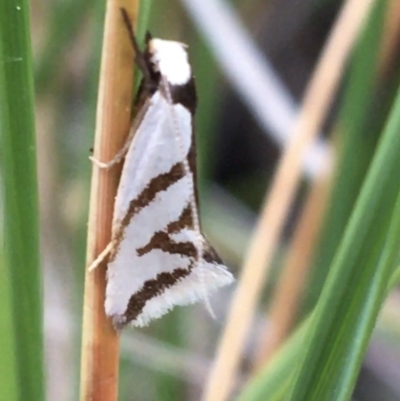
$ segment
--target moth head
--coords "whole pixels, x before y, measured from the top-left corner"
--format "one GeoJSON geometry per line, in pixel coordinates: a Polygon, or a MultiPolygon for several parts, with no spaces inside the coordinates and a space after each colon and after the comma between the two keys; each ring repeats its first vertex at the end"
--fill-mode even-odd
{"type": "Polygon", "coordinates": [[[188,56],[185,44],[178,42],[159,39],[150,39],[148,43],[148,48],[150,55],[150,60],[155,72],[159,73],[172,85],[184,85],[191,79],[191,69],[188,60],[188,56]]]}

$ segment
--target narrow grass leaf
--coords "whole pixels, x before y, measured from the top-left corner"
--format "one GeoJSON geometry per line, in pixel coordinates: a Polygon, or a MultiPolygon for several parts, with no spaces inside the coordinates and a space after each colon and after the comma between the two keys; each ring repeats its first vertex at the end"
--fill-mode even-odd
{"type": "Polygon", "coordinates": [[[12,313],[12,291],[11,286],[12,284],[8,268],[6,269],[4,257],[2,250],[0,248],[0,292],[2,295],[0,298],[0,347],[1,351],[0,366],[0,399],[4,399],[10,401],[15,401],[19,399],[18,384],[17,370],[15,350],[15,346],[14,329],[12,313]]]}
{"type": "Polygon", "coordinates": [[[143,43],[148,25],[150,17],[150,14],[152,6],[152,0],[142,0],[140,3],[137,30],[137,36],[139,43],[143,43]]]}
{"type": "Polygon", "coordinates": [[[383,301],[381,288],[387,288],[389,281],[386,264],[382,268],[380,263],[388,239],[386,231],[393,215],[393,209],[400,185],[397,172],[400,168],[400,137],[398,133],[400,129],[400,91],[399,91],[388,122],[343,237],[333,261],[327,281],[317,306],[314,324],[307,336],[304,355],[290,399],[292,401],[342,401],[349,399],[365,348],[366,342],[370,335],[377,312],[383,301]]]}
{"type": "Polygon", "coordinates": [[[9,278],[11,295],[11,311],[14,349],[10,352],[14,352],[16,371],[16,378],[20,400],[41,401],[44,397],[41,284],[39,262],[38,205],[36,165],[33,78],[31,50],[29,4],[28,0],[1,0],[0,5],[0,95],[1,165],[4,188],[4,265],[9,278]]]}
{"type": "MultiPolygon", "coordinates": [[[[384,21],[386,14],[387,0],[379,0],[375,5],[365,29],[356,48],[351,62],[343,99],[339,114],[338,132],[339,136],[339,155],[331,197],[320,240],[313,259],[313,266],[304,307],[306,314],[314,307],[322,288],[334,255],[345,228],[375,149],[381,127],[371,131],[370,109],[373,105],[376,83],[376,74],[379,57],[381,39],[384,21]]],[[[371,114],[376,117],[376,113],[371,114]]]]}

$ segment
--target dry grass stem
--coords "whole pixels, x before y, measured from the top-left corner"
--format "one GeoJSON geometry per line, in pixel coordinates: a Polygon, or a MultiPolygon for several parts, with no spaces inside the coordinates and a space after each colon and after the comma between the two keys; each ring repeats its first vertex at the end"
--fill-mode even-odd
{"type": "Polygon", "coordinates": [[[313,77],[307,89],[300,113],[294,127],[293,133],[281,160],[247,254],[238,286],[233,300],[214,366],[211,372],[203,400],[208,401],[225,401],[228,397],[235,381],[236,373],[244,345],[266,277],[267,270],[278,242],[282,227],[294,196],[301,173],[301,165],[305,152],[315,139],[330,105],[344,68],[345,63],[367,14],[374,2],[373,0],[346,0],[321,56],[313,77]]]}
{"type": "Polygon", "coordinates": [[[267,363],[272,355],[278,350],[289,334],[295,319],[300,303],[304,283],[311,265],[311,259],[318,237],[326,208],[331,186],[331,164],[328,164],[313,183],[304,206],[294,234],[284,266],[272,300],[267,327],[256,348],[255,371],[257,371],[267,363]]]}
{"type": "MultiPolygon", "coordinates": [[[[133,50],[125,27],[121,17],[120,8],[125,7],[135,22],[138,9],[138,0],[108,0],[105,20],[97,110],[94,152],[95,157],[102,161],[109,161],[123,145],[129,130],[133,82],[133,50]]],[[[106,263],[102,263],[96,270],[89,273],[86,269],[85,285],[83,327],[81,370],[81,401],[117,401],[119,354],[119,338],[110,321],[105,315],[104,305],[106,278],[106,263]]],[[[99,169],[93,165],[88,230],[87,265],[91,263],[110,241],[114,200],[122,166],[117,166],[107,171],[99,169]]]]}

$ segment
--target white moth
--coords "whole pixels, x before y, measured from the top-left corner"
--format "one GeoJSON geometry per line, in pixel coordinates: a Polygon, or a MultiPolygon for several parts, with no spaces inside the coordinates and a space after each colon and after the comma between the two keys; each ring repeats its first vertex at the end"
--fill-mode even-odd
{"type": "Polygon", "coordinates": [[[196,92],[185,46],[177,42],[148,38],[145,52],[140,54],[126,14],[123,10],[123,16],[133,41],[138,64],[144,75],[137,102],[138,110],[131,129],[130,139],[124,147],[109,164],[93,161],[102,168],[108,168],[125,158],[114,207],[111,242],[89,268],[94,268],[107,256],[108,260],[105,311],[118,329],[131,322],[135,326],[145,326],[152,320],[165,314],[176,305],[186,305],[203,299],[207,304],[209,293],[232,282],[233,278],[202,234],[199,221],[196,183],[195,146],[193,128],[193,116],[196,105],[196,92]]]}

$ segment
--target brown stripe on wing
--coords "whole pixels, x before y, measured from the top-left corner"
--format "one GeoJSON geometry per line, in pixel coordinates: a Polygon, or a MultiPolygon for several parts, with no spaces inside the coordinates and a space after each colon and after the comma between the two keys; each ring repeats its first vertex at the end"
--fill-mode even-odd
{"type": "Polygon", "coordinates": [[[192,212],[190,204],[188,203],[177,220],[171,222],[167,226],[165,231],[159,231],[155,232],[148,243],[144,246],[136,250],[138,255],[141,256],[150,252],[154,249],[158,249],[171,254],[180,254],[189,257],[197,257],[197,250],[193,243],[188,241],[182,242],[175,242],[170,236],[170,234],[176,233],[185,228],[191,229],[193,226],[192,212]]]}
{"type": "Polygon", "coordinates": [[[182,212],[178,220],[176,220],[168,224],[166,231],[169,233],[176,233],[186,227],[191,228],[193,227],[193,219],[191,207],[190,203],[189,202],[182,212]]]}
{"type": "MultiPolygon", "coordinates": [[[[116,325],[122,326],[137,318],[142,312],[146,302],[161,294],[168,288],[174,286],[177,282],[190,275],[193,269],[199,262],[196,248],[192,242],[182,242],[176,243],[171,239],[170,234],[176,232],[183,228],[192,226],[192,219],[191,210],[190,206],[184,209],[179,219],[171,223],[167,227],[167,232],[156,232],[147,245],[137,250],[138,255],[141,256],[149,252],[154,249],[160,249],[171,254],[177,254],[184,255],[189,258],[190,262],[188,268],[177,268],[173,271],[160,273],[153,279],[146,281],[140,291],[130,297],[127,308],[123,316],[123,322],[116,325]]],[[[202,255],[202,259],[209,263],[218,264],[222,264],[222,262],[214,249],[203,238],[205,245],[202,255]]]]}
{"type": "Polygon", "coordinates": [[[211,247],[207,241],[206,244],[206,245],[203,251],[202,257],[206,262],[216,264],[222,264],[222,261],[213,247],[211,247]]]}
{"type": "Polygon", "coordinates": [[[193,243],[188,241],[182,242],[175,242],[170,236],[170,234],[176,233],[185,228],[192,228],[193,224],[192,213],[190,205],[189,203],[183,210],[178,219],[168,224],[165,231],[159,231],[155,232],[148,243],[144,246],[136,250],[138,255],[141,256],[152,251],[154,249],[158,249],[171,254],[180,254],[189,257],[197,257],[197,250],[193,243]]]}
{"type": "Polygon", "coordinates": [[[137,249],[137,254],[141,256],[155,249],[159,249],[166,253],[183,255],[191,259],[188,268],[178,268],[171,272],[167,272],[159,273],[154,279],[148,280],[144,283],[143,288],[130,298],[126,312],[124,314],[124,322],[128,322],[137,318],[142,311],[147,301],[159,295],[167,289],[175,284],[180,280],[189,275],[194,266],[195,261],[197,258],[197,250],[195,246],[192,242],[175,242],[170,236],[170,234],[176,233],[185,228],[192,228],[193,224],[192,211],[189,203],[183,210],[178,219],[168,224],[165,231],[159,231],[153,234],[152,238],[144,247],[137,249]]]}
{"type": "MultiPolygon", "coordinates": [[[[140,291],[139,291],[130,298],[127,308],[123,316],[124,318],[123,323],[117,323],[116,326],[121,328],[126,324],[135,319],[141,314],[146,303],[155,297],[162,294],[167,289],[175,285],[179,281],[190,275],[197,262],[193,258],[187,268],[177,268],[172,272],[166,272],[160,273],[153,279],[146,281],[140,291]]],[[[203,253],[203,259],[209,263],[220,264],[222,263],[215,250],[207,244],[207,246],[203,253]]]]}
{"type": "Polygon", "coordinates": [[[172,240],[168,233],[160,231],[154,233],[150,241],[143,247],[136,249],[138,256],[142,256],[150,252],[155,249],[159,249],[166,253],[173,254],[177,254],[193,258],[197,257],[197,252],[196,248],[192,242],[176,242],[172,240]]]}
{"type": "Polygon", "coordinates": [[[114,245],[113,250],[109,258],[109,262],[113,261],[119,249],[119,246],[124,236],[124,232],[126,227],[134,216],[142,209],[148,205],[152,201],[153,201],[158,193],[166,190],[177,181],[184,177],[185,173],[183,164],[180,162],[174,164],[168,172],[152,178],[148,184],[137,197],[130,202],[128,210],[121,222],[119,227],[115,234],[113,239],[114,245]]]}
{"type": "Polygon", "coordinates": [[[149,183],[138,196],[138,197],[131,201],[127,213],[121,222],[121,226],[128,224],[134,215],[138,213],[141,209],[145,207],[152,201],[153,201],[158,193],[166,190],[172,185],[179,180],[184,177],[185,174],[183,165],[180,161],[171,167],[171,169],[167,173],[161,174],[151,179],[149,183]]]}
{"type": "Polygon", "coordinates": [[[158,274],[154,279],[148,280],[144,283],[143,288],[131,297],[128,303],[127,309],[124,314],[124,322],[116,325],[122,327],[122,326],[137,318],[142,311],[147,301],[163,293],[167,288],[171,287],[179,281],[190,274],[193,267],[193,263],[192,261],[188,268],[178,268],[171,272],[166,272],[158,274]]]}

